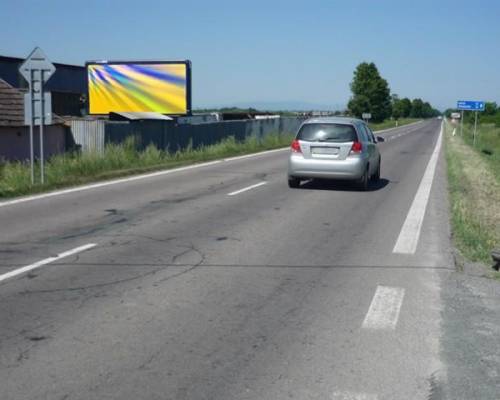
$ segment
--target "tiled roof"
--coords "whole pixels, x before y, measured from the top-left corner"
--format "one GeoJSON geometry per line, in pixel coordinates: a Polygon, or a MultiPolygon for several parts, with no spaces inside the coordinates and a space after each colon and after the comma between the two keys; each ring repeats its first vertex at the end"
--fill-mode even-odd
{"type": "Polygon", "coordinates": [[[4,81],[5,80],[0,79],[0,126],[24,126],[24,101],[22,92],[14,88],[4,81]]]}

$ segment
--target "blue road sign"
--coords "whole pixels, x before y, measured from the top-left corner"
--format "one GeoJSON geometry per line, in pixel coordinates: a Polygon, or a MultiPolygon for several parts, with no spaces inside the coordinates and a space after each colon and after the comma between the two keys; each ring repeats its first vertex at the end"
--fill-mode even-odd
{"type": "Polygon", "coordinates": [[[457,109],[461,110],[478,111],[484,111],[485,107],[485,102],[483,101],[458,101],[457,104],[457,109]]]}

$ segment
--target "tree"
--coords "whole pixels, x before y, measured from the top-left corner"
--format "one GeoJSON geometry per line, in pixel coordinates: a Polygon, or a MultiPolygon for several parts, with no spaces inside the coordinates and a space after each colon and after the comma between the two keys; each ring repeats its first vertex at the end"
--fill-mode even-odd
{"type": "Polygon", "coordinates": [[[485,115],[495,115],[497,112],[497,106],[496,102],[486,102],[485,105],[485,109],[483,113],[485,115]]]}
{"type": "Polygon", "coordinates": [[[353,95],[348,104],[349,113],[361,119],[362,113],[371,113],[373,122],[379,122],[391,116],[391,103],[390,90],[387,81],[381,77],[375,64],[363,62],[356,67],[353,80],[350,85],[353,95]]]}
{"type": "MultiPolygon", "coordinates": [[[[370,103],[370,101],[368,97],[363,95],[359,95],[354,97],[349,101],[348,106],[349,113],[359,118],[361,118],[363,113],[370,112],[371,108],[370,103]]],[[[373,116],[372,114],[372,118],[373,120],[373,116]]]]}
{"type": "Polygon", "coordinates": [[[396,120],[397,120],[403,116],[403,107],[402,100],[400,100],[397,94],[393,94],[392,97],[392,118],[396,120]]]}
{"type": "Polygon", "coordinates": [[[422,113],[421,117],[424,118],[429,118],[433,116],[433,111],[432,107],[429,102],[424,102],[423,105],[422,113]]]}
{"type": "Polygon", "coordinates": [[[410,117],[415,118],[423,118],[424,110],[424,103],[421,99],[417,98],[412,101],[412,106],[410,114],[410,117]]]}
{"type": "Polygon", "coordinates": [[[404,98],[400,100],[401,103],[402,113],[401,117],[403,118],[407,118],[411,116],[410,115],[412,107],[412,103],[410,99],[408,98],[404,98]]]}

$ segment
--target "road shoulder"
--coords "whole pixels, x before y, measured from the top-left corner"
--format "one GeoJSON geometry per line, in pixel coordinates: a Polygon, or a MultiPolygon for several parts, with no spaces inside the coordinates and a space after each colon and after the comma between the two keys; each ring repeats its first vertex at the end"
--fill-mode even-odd
{"type": "Polygon", "coordinates": [[[443,308],[442,328],[443,334],[441,349],[443,361],[448,365],[446,399],[498,399],[500,391],[500,282],[480,276],[477,269],[468,268],[466,272],[453,272],[442,281],[441,293],[443,308]]]}

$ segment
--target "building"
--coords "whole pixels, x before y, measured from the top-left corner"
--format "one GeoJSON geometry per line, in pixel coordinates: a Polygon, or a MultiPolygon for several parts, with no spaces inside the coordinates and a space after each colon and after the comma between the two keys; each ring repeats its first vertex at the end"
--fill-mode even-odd
{"type": "MultiPolygon", "coordinates": [[[[87,95],[87,81],[86,70],[84,66],[80,66],[58,63],[54,63],[56,71],[47,83],[44,90],[52,93],[52,112],[60,116],[80,116],[85,113],[85,99],[87,95]]],[[[19,72],[19,68],[25,59],[0,55],[0,79],[2,79],[12,87],[23,91],[28,89],[28,84],[19,72]]]]}
{"type": "MultiPolygon", "coordinates": [[[[8,83],[0,78],[0,161],[4,160],[13,161],[22,161],[30,159],[29,127],[24,124],[24,95],[23,91],[13,87],[8,83]]],[[[64,152],[66,148],[66,128],[62,122],[56,117],[55,124],[45,127],[44,140],[44,154],[47,159],[52,155],[64,152]]],[[[37,157],[39,154],[39,139],[38,128],[36,126],[34,136],[34,152],[37,157]]]]}

